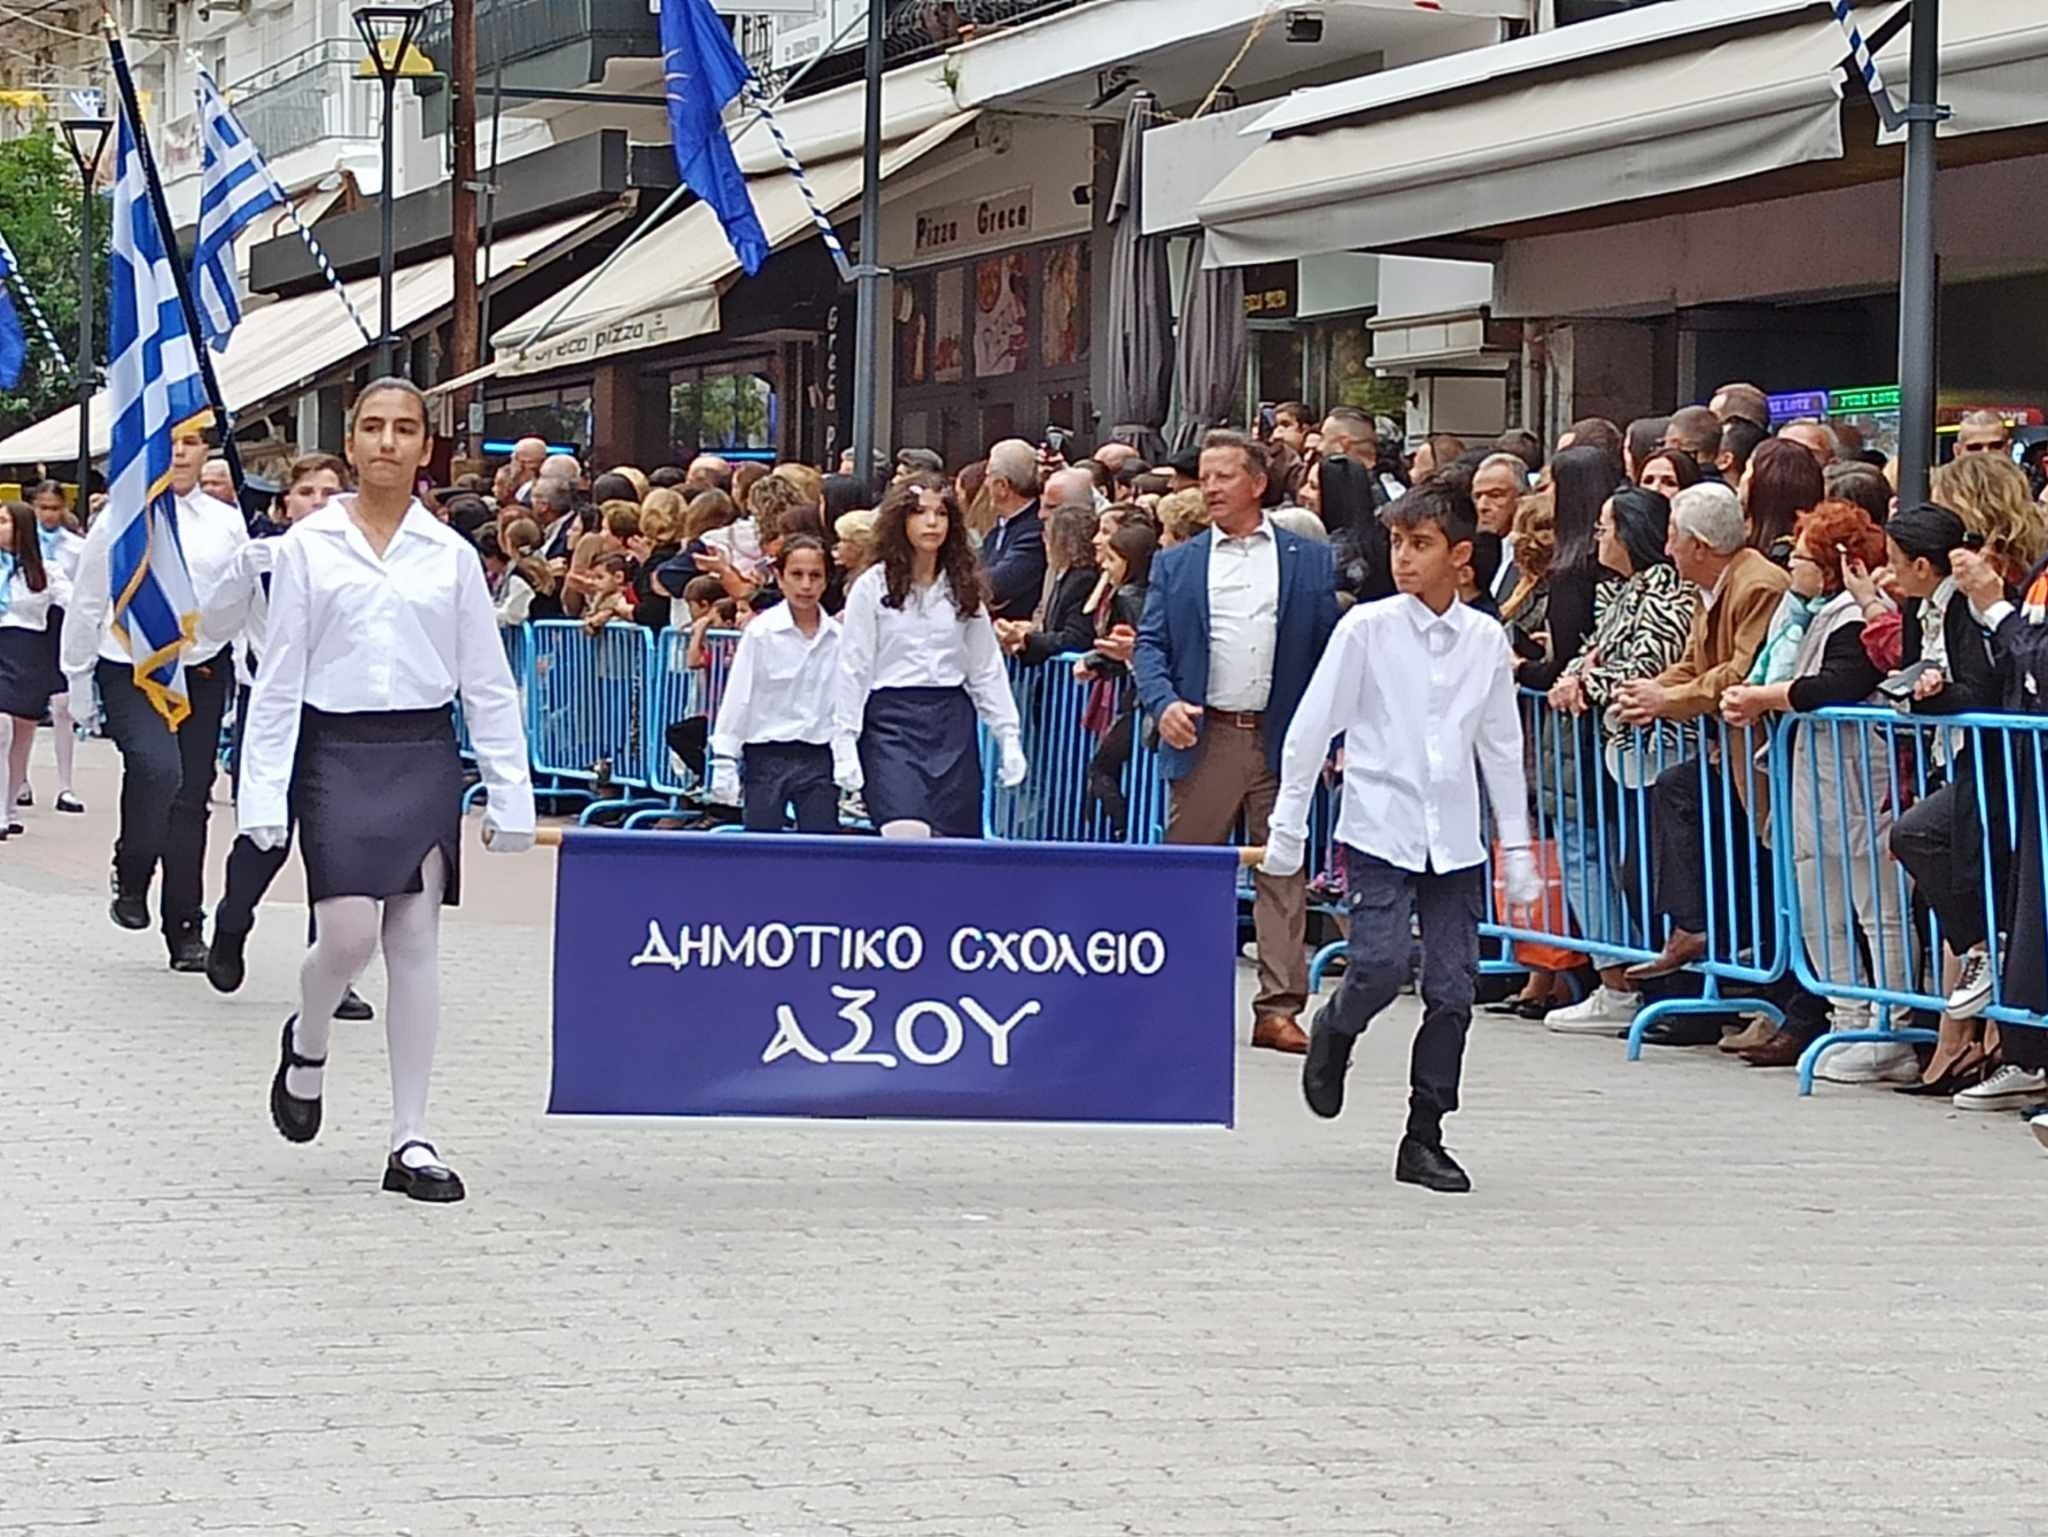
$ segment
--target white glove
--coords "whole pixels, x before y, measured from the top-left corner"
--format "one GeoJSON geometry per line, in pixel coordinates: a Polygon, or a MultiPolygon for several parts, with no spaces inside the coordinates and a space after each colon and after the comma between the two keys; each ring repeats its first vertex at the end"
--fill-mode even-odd
{"type": "Polygon", "coordinates": [[[1000,760],[998,777],[1001,786],[1006,789],[1014,788],[1023,782],[1028,772],[1028,763],[1019,739],[1014,736],[1006,736],[999,742],[1000,760]]]}
{"type": "Polygon", "coordinates": [[[1305,863],[1306,835],[1269,826],[1266,842],[1266,853],[1259,867],[1260,873],[1277,877],[1289,877],[1300,873],[1305,863]]]}
{"type": "Polygon", "coordinates": [[[835,740],[832,746],[834,782],[842,791],[858,794],[864,788],[864,777],[855,742],[851,739],[835,740]]]}
{"type": "Polygon", "coordinates": [[[738,805],[741,800],[741,788],[738,763],[730,758],[720,757],[713,761],[708,792],[711,800],[728,805],[738,805]]]}
{"type": "Polygon", "coordinates": [[[238,559],[244,572],[253,577],[273,572],[277,547],[280,541],[274,538],[250,539],[241,548],[238,559]]]}
{"type": "Polygon", "coordinates": [[[241,835],[249,839],[257,849],[267,852],[280,850],[286,847],[289,837],[289,830],[284,826],[253,826],[240,829],[241,835]]]}
{"type": "Polygon", "coordinates": [[[483,819],[483,838],[486,850],[494,854],[519,854],[530,850],[535,844],[535,834],[533,830],[515,831],[500,828],[487,811],[483,819]]]}
{"type": "Polygon", "coordinates": [[[1530,908],[1540,903],[1545,895],[1545,887],[1532,852],[1528,847],[1504,849],[1505,897],[1510,908],[1530,908]]]}
{"type": "Polygon", "coordinates": [[[100,708],[92,674],[67,675],[69,707],[76,735],[82,737],[91,735],[100,725],[100,708]]]}

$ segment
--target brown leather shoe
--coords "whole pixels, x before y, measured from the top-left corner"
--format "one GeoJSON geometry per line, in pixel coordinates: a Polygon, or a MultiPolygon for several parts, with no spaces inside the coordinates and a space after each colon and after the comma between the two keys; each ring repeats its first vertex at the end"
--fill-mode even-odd
{"type": "Polygon", "coordinates": [[[1656,979],[1671,975],[1704,958],[1708,952],[1705,935],[1674,928],[1660,956],[1650,961],[1630,967],[1625,974],[1629,980],[1637,982],[1656,979]]]}
{"type": "Polygon", "coordinates": [[[1729,1053],[1738,1053],[1764,1046],[1777,1031],[1776,1027],[1767,1016],[1758,1015],[1751,1018],[1745,1027],[1726,1036],[1718,1044],[1721,1051],[1729,1053]]]}
{"type": "Polygon", "coordinates": [[[1799,1036],[1780,1030],[1775,1030],[1764,1044],[1739,1053],[1750,1066],[1770,1068],[1795,1066],[1809,1043],[1799,1036]]]}
{"type": "Polygon", "coordinates": [[[1254,1047],[1292,1054],[1307,1054],[1308,1038],[1294,1018],[1276,1015],[1256,1019],[1251,1041],[1254,1047]]]}

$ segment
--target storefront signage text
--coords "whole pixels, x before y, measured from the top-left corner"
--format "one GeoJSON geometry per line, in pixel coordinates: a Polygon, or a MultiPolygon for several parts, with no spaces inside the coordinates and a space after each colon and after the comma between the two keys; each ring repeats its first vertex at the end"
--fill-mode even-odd
{"type": "Polygon", "coordinates": [[[920,211],[915,218],[914,253],[918,258],[954,251],[1014,243],[1029,236],[1033,228],[1034,192],[1027,187],[920,211]]]}

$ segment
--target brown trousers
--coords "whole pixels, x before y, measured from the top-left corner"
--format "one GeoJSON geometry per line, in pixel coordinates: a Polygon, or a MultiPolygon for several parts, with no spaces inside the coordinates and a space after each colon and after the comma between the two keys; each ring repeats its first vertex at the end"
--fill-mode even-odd
{"type": "MultiPolygon", "coordinates": [[[[1197,758],[1188,775],[1169,784],[1169,811],[1164,840],[1180,844],[1223,844],[1231,837],[1241,811],[1251,843],[1264,843],[1280,783],[1269,765],[1262,729],[1212,710],[1204,715],[1197,758]]],[[[1308,1000],[1308,969],[1305,951],[1306,885],[1303,873],[1281,878],[1255,872],[1253,916],[1259,955],[1259,989],[1253,1004],[1254,1019],[1281,1018],[1298,1019],[1308,1000]]]]}

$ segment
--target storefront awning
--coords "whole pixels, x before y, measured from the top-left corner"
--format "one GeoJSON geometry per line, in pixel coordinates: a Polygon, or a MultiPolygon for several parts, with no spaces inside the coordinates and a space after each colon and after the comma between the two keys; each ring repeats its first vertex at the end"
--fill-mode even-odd
{"type": "MultiPolygon", "coordinates": [[[[495,361],[470,379],[492,374],[525,374],[580,364],[717,332],[721,322],[719,297],[740,274],[740,265],[711,207],[697,202],[636,242],[602,277],[551,320],[552,301],[491,337],[495,361]],[[535,340],[532,328],[543,323],[548,329],[535,340]]],[[[779,251],[816,233],[809,208],[793,176],[782,172],[749,178],[749,195],[771,245],[779,251]]],[[[819,206],[829,214],[855,201],[863,191],[862,156],[854,153],[806,167],[807,178],[819,206]]],[[[882,151],[881,172],[887,182],[957,134],[976,114],[954,116],[882,151]]]]}
{"type": "MultiPolygon", "coordinates": [[[[1701,47],[1607,53],[1555,65],[1519,40],[1496,47],[1528,54],[1532,69],[1493,71],[1480,83],[1348,118],[1336,126],[1269,139],[1197,204],[1211,265],[1241,265],[1344,250],[1375,250],[1598,206],[1683,191],[1808,161],[1840,158],[1844,39],[1836,22],[1824,12],[1701,47]]],[[[1396,70],[1375,81],[1386,100],[1402,102],[1396,70]]]]}
{"type": "MultiPolygon", "coordinates": [[[[225,351],[214,355],[214,367],[227,408],[238,414],[259,411],[293,395],[372,351],[332,291],[322,289],[248,309],[225,351]]],[[[563,254],[623,217],[624,209],[612,208],[580,215],[496,240],[491,261],[494,287],[523,275],[525,270],[563,254]]],[[[393,284],[394,329],[403,336],[433,319],[453,302],[453,258],[445,256],[396,271],[393,284]]],[[[0,463],[52,463],[76,460],[77,415],[75,406],[0,440],[0,463]]],[[[345,289],[365,323],[375,330],[378,324],[378,281],[374,276],[347,283],[345,289]]],[[[103,390],[93,399],[91,448],[96,459],[109,452],[111,413],[108,394],[103,390]]]]}

